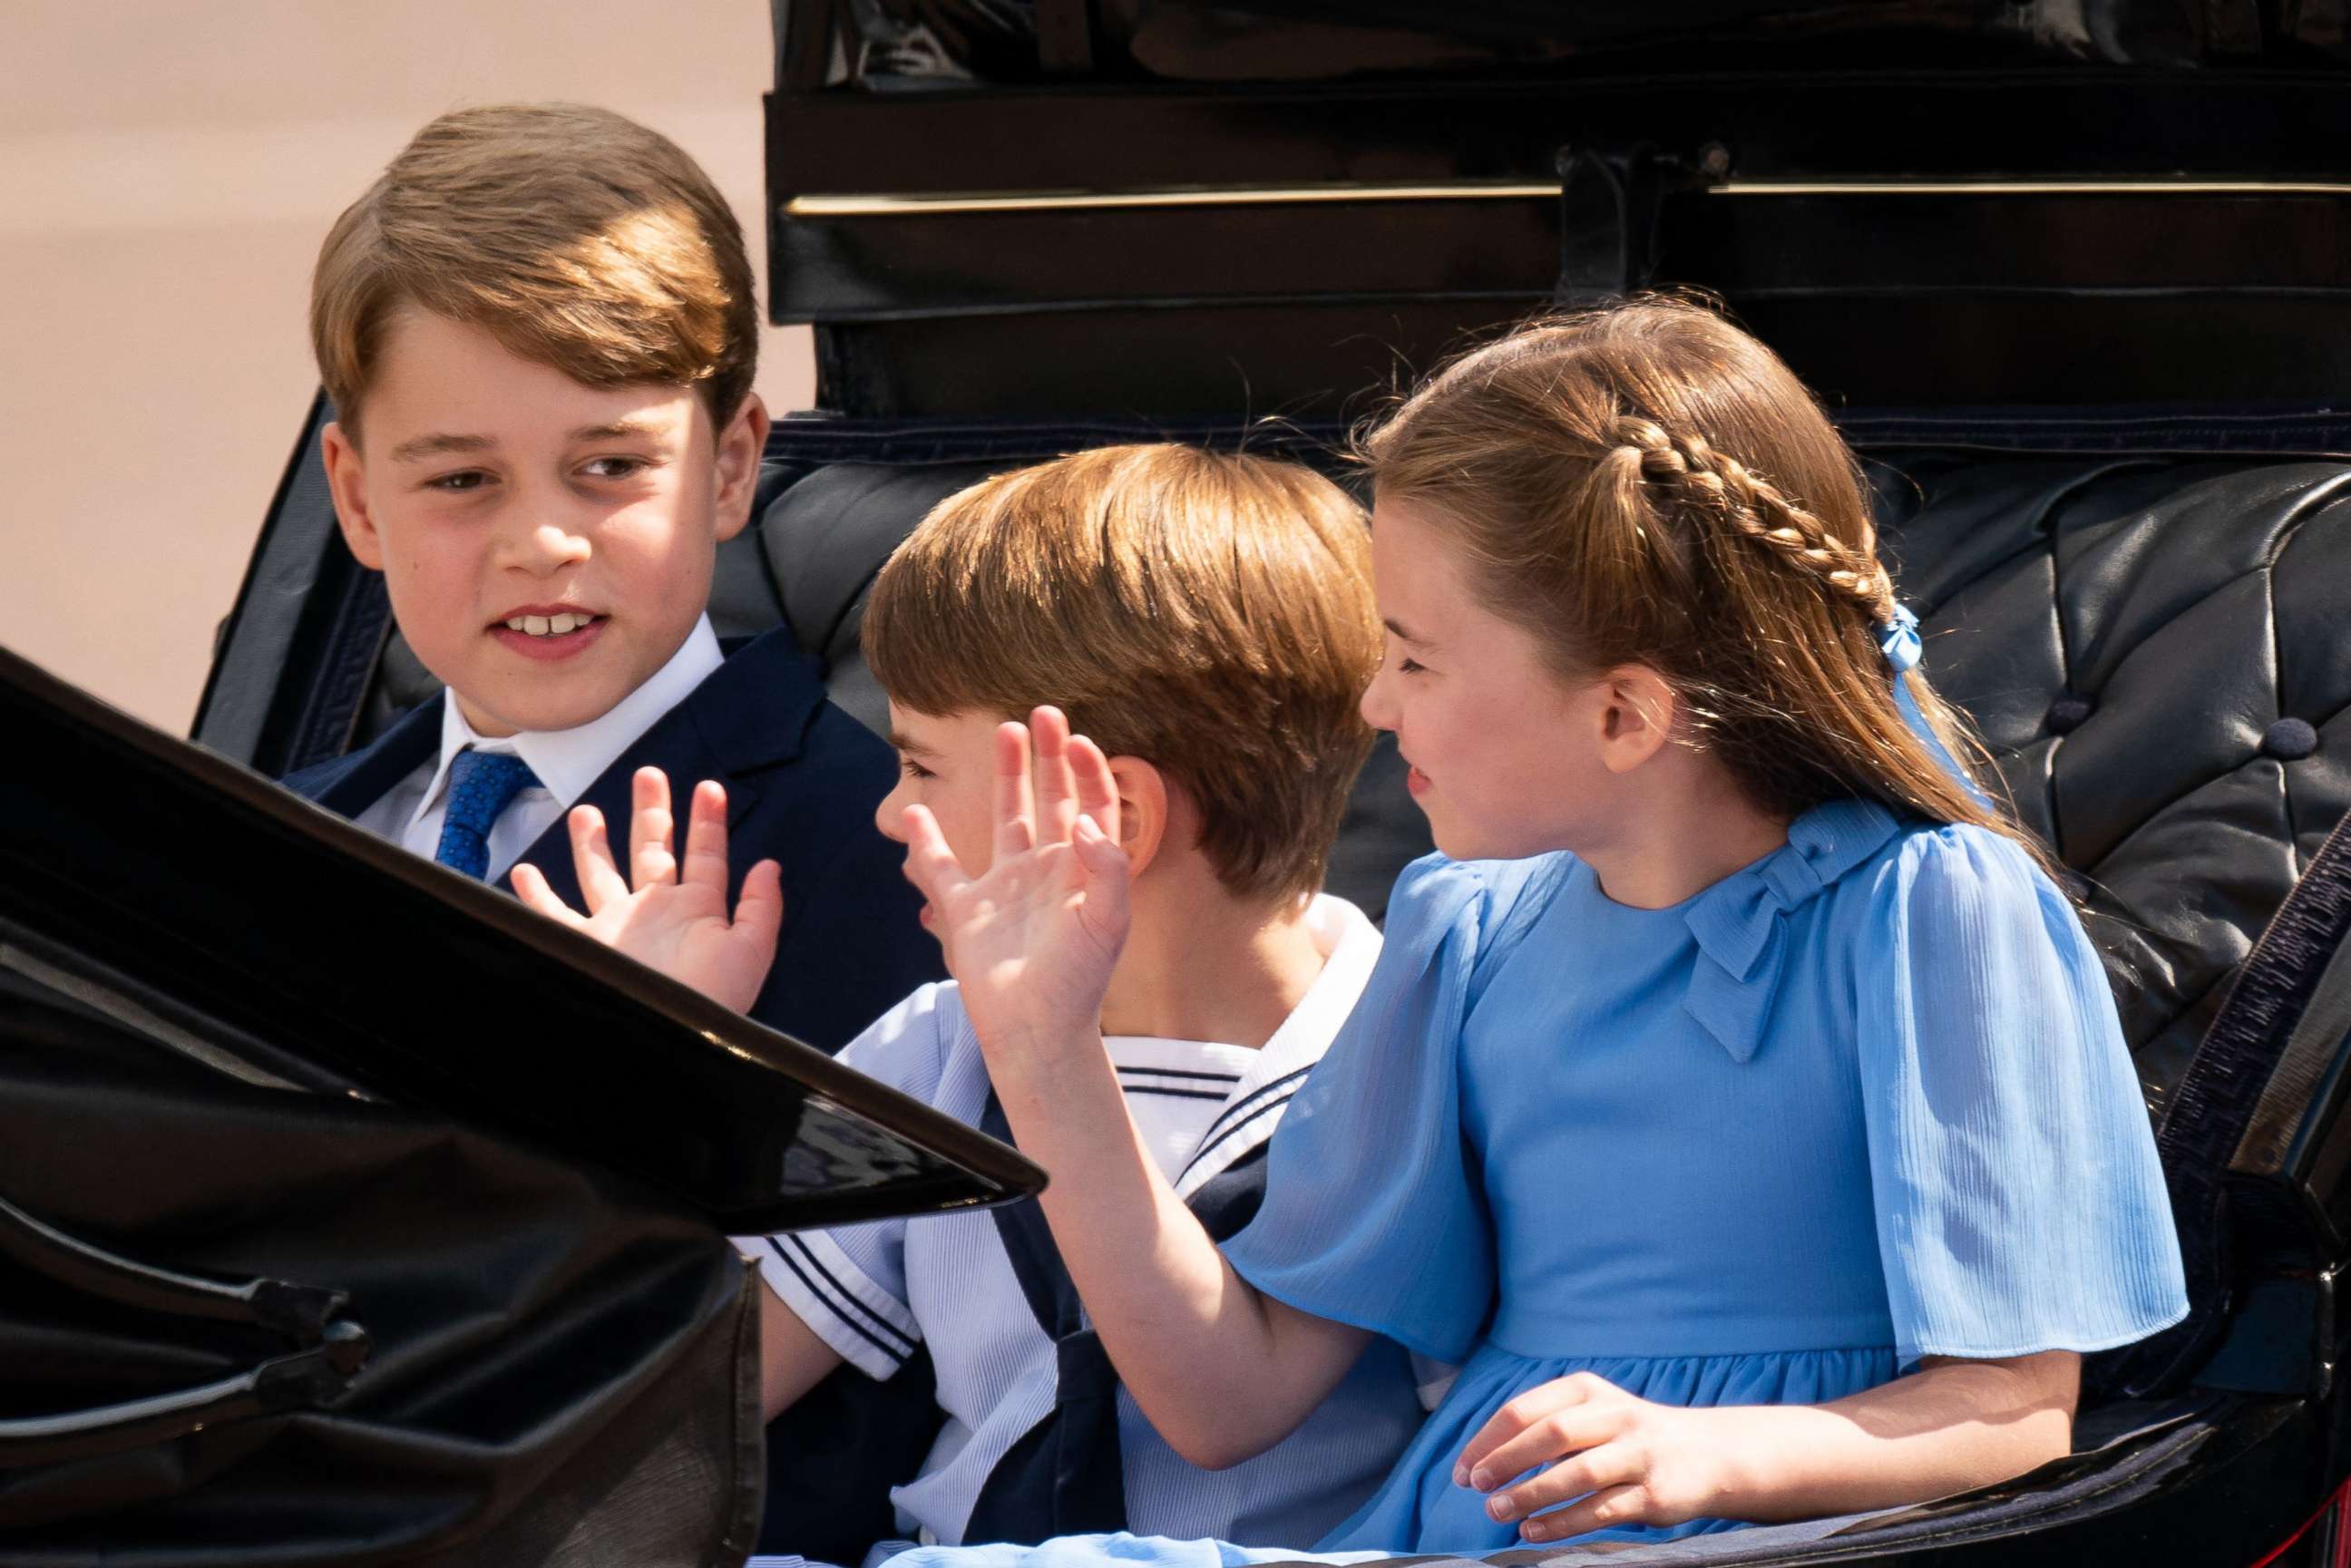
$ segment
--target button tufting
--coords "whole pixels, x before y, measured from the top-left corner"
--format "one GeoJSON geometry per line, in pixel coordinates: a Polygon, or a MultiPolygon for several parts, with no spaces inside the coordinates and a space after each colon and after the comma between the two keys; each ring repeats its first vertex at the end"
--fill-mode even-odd
{"type": "Polygon", "coordinates": [[[2095,704],[2088,698],[2069,695],[2053,701],[2046,717],[2046,726],[2051,734],[2061,735],[2070,733],[2088,718],[2095,709],[2095,704]]]}
{"type": "Polygon", "coordinates": [[[2314,727],[2308,721],[2296,717],[2280,718],[2268,727],[2262,737],[2262,749],[2267,756],[2283,760],[2297,760],[2309,757],[2317,749],[2319,737],[2314,727]]]}

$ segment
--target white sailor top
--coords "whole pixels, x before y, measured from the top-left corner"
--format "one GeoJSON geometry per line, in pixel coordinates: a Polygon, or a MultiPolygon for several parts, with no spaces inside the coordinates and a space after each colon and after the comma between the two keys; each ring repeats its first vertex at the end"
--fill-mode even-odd
{"type": "MultiPolygon", "coordinates": [[[[846,1361],[877,1380],[891,1377],[921,1343],[934,1364],[942,1427],[918,1476],[891,1492],[901,1528],[917,1541],[960,1544],[984,1490],[1001,1486],[1005,1458],[1056,1410],[1060,1357],[1013,1265],[996,1214],[964,1211],[746,1240],[768,1286],[846,1361]]],[[[1115,1395],[1125,1526],[1137,1533],[1269,1542],[1318,1539],[1370,1495],[1424,1418],[1408,1354],[1381,1339],[1324,1405],[1291,1437],[1257,1458],[1219,1472],[1191,1467],[1160,1439],[1123,1387],[1115,1395]]],[[[1104,1041],[1147,1147],[1187,1202],[1236,1166],[1259,1159],[1285,1108],[1352,1009],[1376,960],[1380,936],[1353,905],[1324,894],[1309,911],[1325,968],[1290,1017],[1262,1049],[1123,1036],[1104,1041]]],[[[922,988],[844,1050],[840,1060],[970,1124],[980,1125],[990,1109],[990,1088],[977,1040],[952,982],[922,988]]]]}

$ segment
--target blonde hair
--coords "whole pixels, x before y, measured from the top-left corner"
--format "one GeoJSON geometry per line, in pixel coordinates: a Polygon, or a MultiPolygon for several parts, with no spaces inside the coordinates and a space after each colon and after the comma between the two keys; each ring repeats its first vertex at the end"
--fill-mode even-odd
{"type": "MultiPolygon", "coordinates": [[[[1878,637],[1897,610],[1855,459],[1808,391],[1770,350],[1699,303],[1652,298],[1532,324],[1452,362],[1358,442],[1380,497],[1412,502],[1463,551],[1488,605],[1535,636],[1562,676],[1579,679],[1626,664],[1651,668],[1677,691],[1687,740],[1716,758],[1761,808],[1787,817],[1833,798],[1862,796],[1939,821],[1973,823],[2018,841],[2046,866],[2047,855],[2009,816],[1980,800],[1904,721],[1878,637]]],[[[1916,669],[1906,677],[1922,711],[1952,756],[1983,754],[1916,669]]]]}
{"type": "Polygon", "coordinates": [[[1301,895],[1318,889],[1349,793],[1374,738],[1356,706],[1377,664],[1380,643],[1364,512],[1334,485],[1306,468],[1266,458],[1154,444],[1104,447],[990,478],[941,502],[891,557],[875,581],[862,626],[864,653],[893,702],[933,716],[972,710],[1023,717],[1038,704],[1056,705],[1107,753],[1146,760],[1179,784],[1201,815],[1200,847],[1227,889],[1243,897],[1301,895]]]}
{"type": "Polygon", "coordinates": [[[750,391],[756,367],[758,320],[752,272],[736,217],[701,169],[668,139],[611,111],[578,104],[496,105],[447,113],[425,126],[329,230],[314,269],[309,327],[321,378],[343,423],[355,430],[386,324],[397,308],[409,306],[486,330],[511,352],[598,388],[653,382],[698,389],[716,425],[732,417],[750,391]]]}

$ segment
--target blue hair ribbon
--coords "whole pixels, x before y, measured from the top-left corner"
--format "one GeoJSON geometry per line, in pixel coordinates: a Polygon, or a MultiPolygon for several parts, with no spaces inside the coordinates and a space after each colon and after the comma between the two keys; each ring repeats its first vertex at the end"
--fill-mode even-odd
{"type": "Polygon", "coordinates": [[[1993,804],[1987,793],[1956,760],[1925,716],[1911,688],[1908,673],[1918,666],[1923,658],[1923,643],[1917,616],[1907,607],[1896,602],[1889,621],[1878,628],[1878,642],[1882,653],[1893,672],[1896,704],[1905,723],[1947,771],[1965,786],[1970,795],[1987,808],[1993,804]]]}

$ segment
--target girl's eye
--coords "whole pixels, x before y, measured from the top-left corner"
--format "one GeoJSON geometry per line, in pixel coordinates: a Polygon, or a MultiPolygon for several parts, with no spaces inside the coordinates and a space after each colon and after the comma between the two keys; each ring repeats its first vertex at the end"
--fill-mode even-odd
{"type": "Polygon", "coordinates": [[[935,777],[934,773],[911,758],[902,756],[901,760],[902,774],[905,777],[915,781],[926,780],[935,777]]]}
{"type": "Polygon", "coordinates": [[[490,476],[483,471],[470,470],[434,476],[425,482],[425,487],[451,494],[465,493],[480,488],[489,482],[490,476]]]}
{"type": "Polygon", "coordinates": [[[1401,659],[1397,666],[1398,672],[1403,674],[1411,674],[1424,672],[1426,667],[1418,662],[1407,656],[1401,659]]]}

